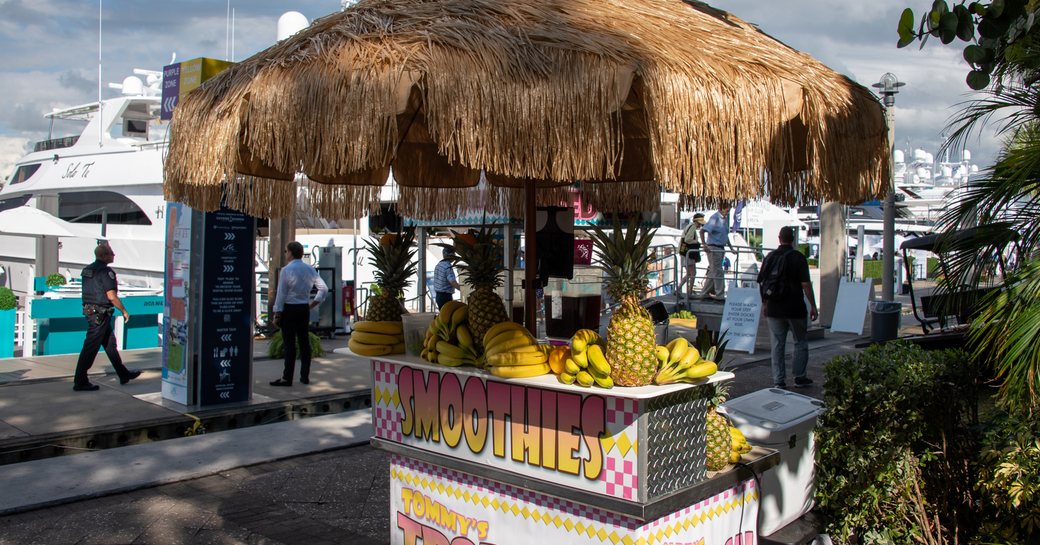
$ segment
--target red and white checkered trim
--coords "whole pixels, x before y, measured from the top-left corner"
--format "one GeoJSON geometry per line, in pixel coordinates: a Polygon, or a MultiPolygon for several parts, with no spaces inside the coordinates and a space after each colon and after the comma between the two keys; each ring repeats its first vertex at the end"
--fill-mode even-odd
{"type": "Polygon", "coordinates": [[[638,475],[635,468],[635,461],[609,457],[605,461],[604,471],[601,472],[601,479],[606,483],[606,495],[636,501],[638,492],[638,475]]]}
{"type": "Polygon", "coordinates": [[[616,397],[606,397],[606,418],[608,430],[618,430],[626,428],[635,422],[637,415],[637,401],[635,400],[616,397]]]}

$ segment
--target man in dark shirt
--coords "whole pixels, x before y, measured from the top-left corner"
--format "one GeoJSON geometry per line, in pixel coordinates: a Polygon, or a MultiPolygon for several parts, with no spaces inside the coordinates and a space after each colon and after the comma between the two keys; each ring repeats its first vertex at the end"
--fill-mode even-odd
{"type": "Polygon", "coordinates": [[[797,387],[804,387],[814,383],[806,374],[808,359],[807,329],[809,320],[814,321],[819,317],[806,258],[802,253],[794,249],[794,228],[782,227],[778,238],[780,246],[767,255],[757,278],[761,290],[773,267],[783,266],[782,280],[784,287],[779,296],[769,297],[763,292],[763,312],[766,317],[772,337],[772,347],[771,354],[774,385],[779,388],[786,388],[785,352],[787,335],[790,330],[795,342],[793,365],[794,382],[797,387]],[[809,301],[809,309],[807,314],[805,300],[809,301]]]}
{"type": "Polygon", "coordinates": [[[88,323],[88,329],[84,343],[78,359],[74,377],[74,391],[95,391],[100,387],[89,382],[87,372],[92,366],[99,349],[102,345],[119,378],[120,384],[126,384],[140,375],[141,371],[130,371],[124,366],[120,357],[112,327],[112,315],[114,309],[119,309],[126,323],[129,319],[129,315],[119,297],[115,272],[109,266],[114,260],[114,252],[107,243],[101,243],[95,249],[96,261],[86,267],[82,273],[82,291],[83,311],[88,323]]]}

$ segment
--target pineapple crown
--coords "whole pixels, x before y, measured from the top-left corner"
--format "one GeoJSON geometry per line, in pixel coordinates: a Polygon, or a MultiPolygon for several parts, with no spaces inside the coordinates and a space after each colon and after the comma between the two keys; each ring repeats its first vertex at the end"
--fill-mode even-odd
{"type": "Polygon", "coordinates": [[[593,224],[592,240],[599,253],[598,263],[600,269],[607,274],[606,289],[609,295],[619,301],[627,297],[640,297],[648,288],[647,272],[649,260],[648,249],[656,229],[652,232],[645,226],[640,226],[638,216],[631,217],[628,221],[627,226],[623,229],[616,214],[613,219],[613,228],[609,233],[593,224]]]}
{"type": "Polygon", "coordinates": [[[483,287],[495,289],[502,283],[499,273],[504,267],[503,261],[504,255],[502,243],[494,238],[496,225],[482,225],[480,229],[470,229],[465,233],[455,235],[452,246],[455,252],[455,257],[447,257],[456,266],[466,274],[465,283],[474,289],[483,287]]]}
{"type": "Polygon", "coordinates": [[[383,291],[392,296],[400,295],[411,283],[411,279],[416,275],[417,268],[416,263],[413,259],[416,253],[415,244],[415,227],[408,227],[395,233],[387,233],[381,236],[378,241],[369,240],[365,241],[366,248],[370,255],[369,262],[376,270],[374,274],[377,283],[383,291]]]}
{"type": "Polygon", "coordinates": [[[713,394],[709,402],[711,407],[717,408],[728,399],[730,386],[729,384],[715,383],[713,394]]]}

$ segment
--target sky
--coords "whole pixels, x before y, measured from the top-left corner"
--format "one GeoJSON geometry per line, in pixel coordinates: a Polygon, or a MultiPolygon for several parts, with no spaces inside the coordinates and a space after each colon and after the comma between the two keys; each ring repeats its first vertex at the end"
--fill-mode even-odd
{"type": "MultiPolygon", "coordinates": [[[[890,71],[906,84],[896,96],[895,117],[897,149],[921,148],[934,153],[943,141],[943,130],[949,118],[970,95],[964,80],[968,68],[961,58],[962,45],[941,47],[933,40],[922,50],[915,45],[897,50],[896,24],[903,7],[912,7],[919,13],[931,6],[931,0],[874,0],[866,3],[835,0],[715,0],[708,3],[735,14],[792,47],[811,54],[831,68],[868,87],[890,71]]],[[[91,102],[97,99],[99,63],[99,2],[94,0],[0,0],[0,125],[0,178],[9,175],[12,164],[32,142],[47,138],[48,122],[42,115],[52,109],[91,102]]],[[[100,59],[103,97],[117,94],[106,85],[119,82],[136,68],[160,70],[175,56],[178,61],[202,57],[242,60],[274,43],[278,16],[296,10],[311,20],[341,9],[340,0],[230,0],[234,16],[233,46],[228,38],[228,0],[102,0],[100,59]]],[[[966,144],[979,168],[991,164],[999,148],[999,140],[988,130],[966,144]]]]}

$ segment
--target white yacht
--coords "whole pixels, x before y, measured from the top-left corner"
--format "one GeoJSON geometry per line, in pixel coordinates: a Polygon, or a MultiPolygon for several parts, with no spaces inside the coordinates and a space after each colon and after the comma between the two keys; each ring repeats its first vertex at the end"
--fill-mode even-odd
{"type": "Polygon", "coordinates": [[[162,286],[165,202],[162,191],[162,163],[169,123],[160,121],[160,72],[137,70],[137,74],[147,78],[147,84],[135,76],[127,77],[120,86],[122,96],[46,113],[52,124],[48,139],[35,143],[33,150],[16,163],[13,173],[0,192],[0,239],[0,282],[21,295],[29,289],[38,255],[56,250],[58,272],[69,278],[76,278],[82,268],[94,260],[93,249],[100,238],[112,242],[122,285],[158,289],[162,286]]]}

